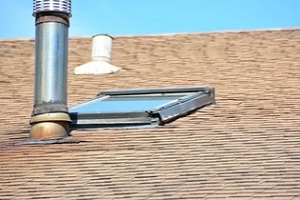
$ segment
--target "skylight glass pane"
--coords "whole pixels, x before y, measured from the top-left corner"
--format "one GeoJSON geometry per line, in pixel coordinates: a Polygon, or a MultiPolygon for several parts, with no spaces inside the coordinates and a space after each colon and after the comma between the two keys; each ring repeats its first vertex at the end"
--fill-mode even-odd
{"type": "Polygon", "coordinates": [[[189,88],[178,88],[136,89],[114,90],[109,90],[101,92],[94,98],[69,108],[69,113],[72,121],[70,127],[73,129],[117,128],[138,127],[151,127],[165,124],[177,119],[190,113],[195,110],[215,102],[214,97],[214,89],[207,87],[191,87],[189,88]]]}
{"type": "Polygon", "coordinates": [[[99,98],[86,103],[84,103],[71,109],[70,112],[84,113],[107,112],[121,112],[140,111],[144,111],[149,110],[177,99],[184,96],[185,95],[173,95],[161,96],[163,95],[149,96],[141,95],[139,96],[113,96],[103,99],[99,98]]]}

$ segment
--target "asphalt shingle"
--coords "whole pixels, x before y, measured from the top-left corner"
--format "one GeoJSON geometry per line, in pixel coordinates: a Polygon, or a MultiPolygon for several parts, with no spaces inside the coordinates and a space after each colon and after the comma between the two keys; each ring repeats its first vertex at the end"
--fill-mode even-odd
{"type": "Polygon", "coordinates": [[[14,146],[29,135],[29,121],[33,103],[34,40],[0,40],[0,107],[0,199],[38,199],[42,198],[61,199],[198,199],[202,197],[210,199],[300,199],[300,109],[299,105],[300,93],[300,29],[292,30],[260,31],[171,35],[163,36],[148,36],[116,37],[114,41],[113,64],[124,68],[120,73],[107,75],[74,75],[73,71],[75,67],[90,61],[91,38],[71,38],[69,44],[68,92],[69,105],[96,95],[101,90],[115,88],[187,86],[206,85],[215,87],[217,104],[200,110],[163,127],[146,129],[83,131],[72,131],[73,137],[85,141],[77,144],[29,145],[14,146]]]}

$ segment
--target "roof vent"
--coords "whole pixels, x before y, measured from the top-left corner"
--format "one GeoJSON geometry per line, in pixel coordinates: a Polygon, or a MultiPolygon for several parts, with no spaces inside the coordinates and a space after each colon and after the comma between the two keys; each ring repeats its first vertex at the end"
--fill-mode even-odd
{"type": "Polygon", "coordinates": [[[33,16],[36,16],[36,13],[45,12],[50,12],[48,11],[55,12],[60,12],[65,13],[69,16],[67,17],[71,17],[71,0],[34,0],[33,5],[33,16]]]}
{"type": "Polygon", "coordinates": [[[74,71],[75,74],[103,74],[114,73],[120,70],[121,68],[111,65],[112,45],[113,38],[109,35],[105,34],[97,34],[99,35],[94,35],[92,39],[92,61],[80,66],[76,67],[74,71]]]}

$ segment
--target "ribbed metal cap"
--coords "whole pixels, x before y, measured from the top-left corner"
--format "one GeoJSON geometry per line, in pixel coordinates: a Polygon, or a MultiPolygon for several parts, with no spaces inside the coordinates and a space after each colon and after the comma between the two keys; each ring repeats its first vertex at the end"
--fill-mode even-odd
{"type": "Polygon", "coordinates": [[[71,16],[71,0],[33,0],[33,16],[36,16],[36,13],[53,11],[58,12],[62,12],[68,14],[70,18],[71,16]]]}

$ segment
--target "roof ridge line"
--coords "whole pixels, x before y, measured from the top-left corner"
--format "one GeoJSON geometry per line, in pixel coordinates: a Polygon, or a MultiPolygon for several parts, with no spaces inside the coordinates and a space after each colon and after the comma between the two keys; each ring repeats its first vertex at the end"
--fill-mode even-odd
{"type": "MultiPolygon", "coordinates": [[[[233,33],[252,32],[256,32],[275,31],[283,31],[300,30],[300,27],[287,27],[285,28],[269,28],[249,29],[243,29],[245,30],[240,29],[234,30],[236,29],[228,30],[206,31],[198,32],[186,32],[166,33],[161,33],[141,34],[130,34],[126,35],[118,34],[112,35],[114,34],[109,34],[113,37],[146,37],[165,36],[185,35],[191,35],[206,34],[225,33],[233,33]]],[[[29,40],[35,41],[34,37],[30,37],[26,38],[27,37],[22,37],[20,38],[0,38],[0,42],[5,41],[31,41],[29,40]]],[[[89,38],[90,38],[94,35],[89,35],[91,36],[70,36],[69,39],[89,38]]]]}

